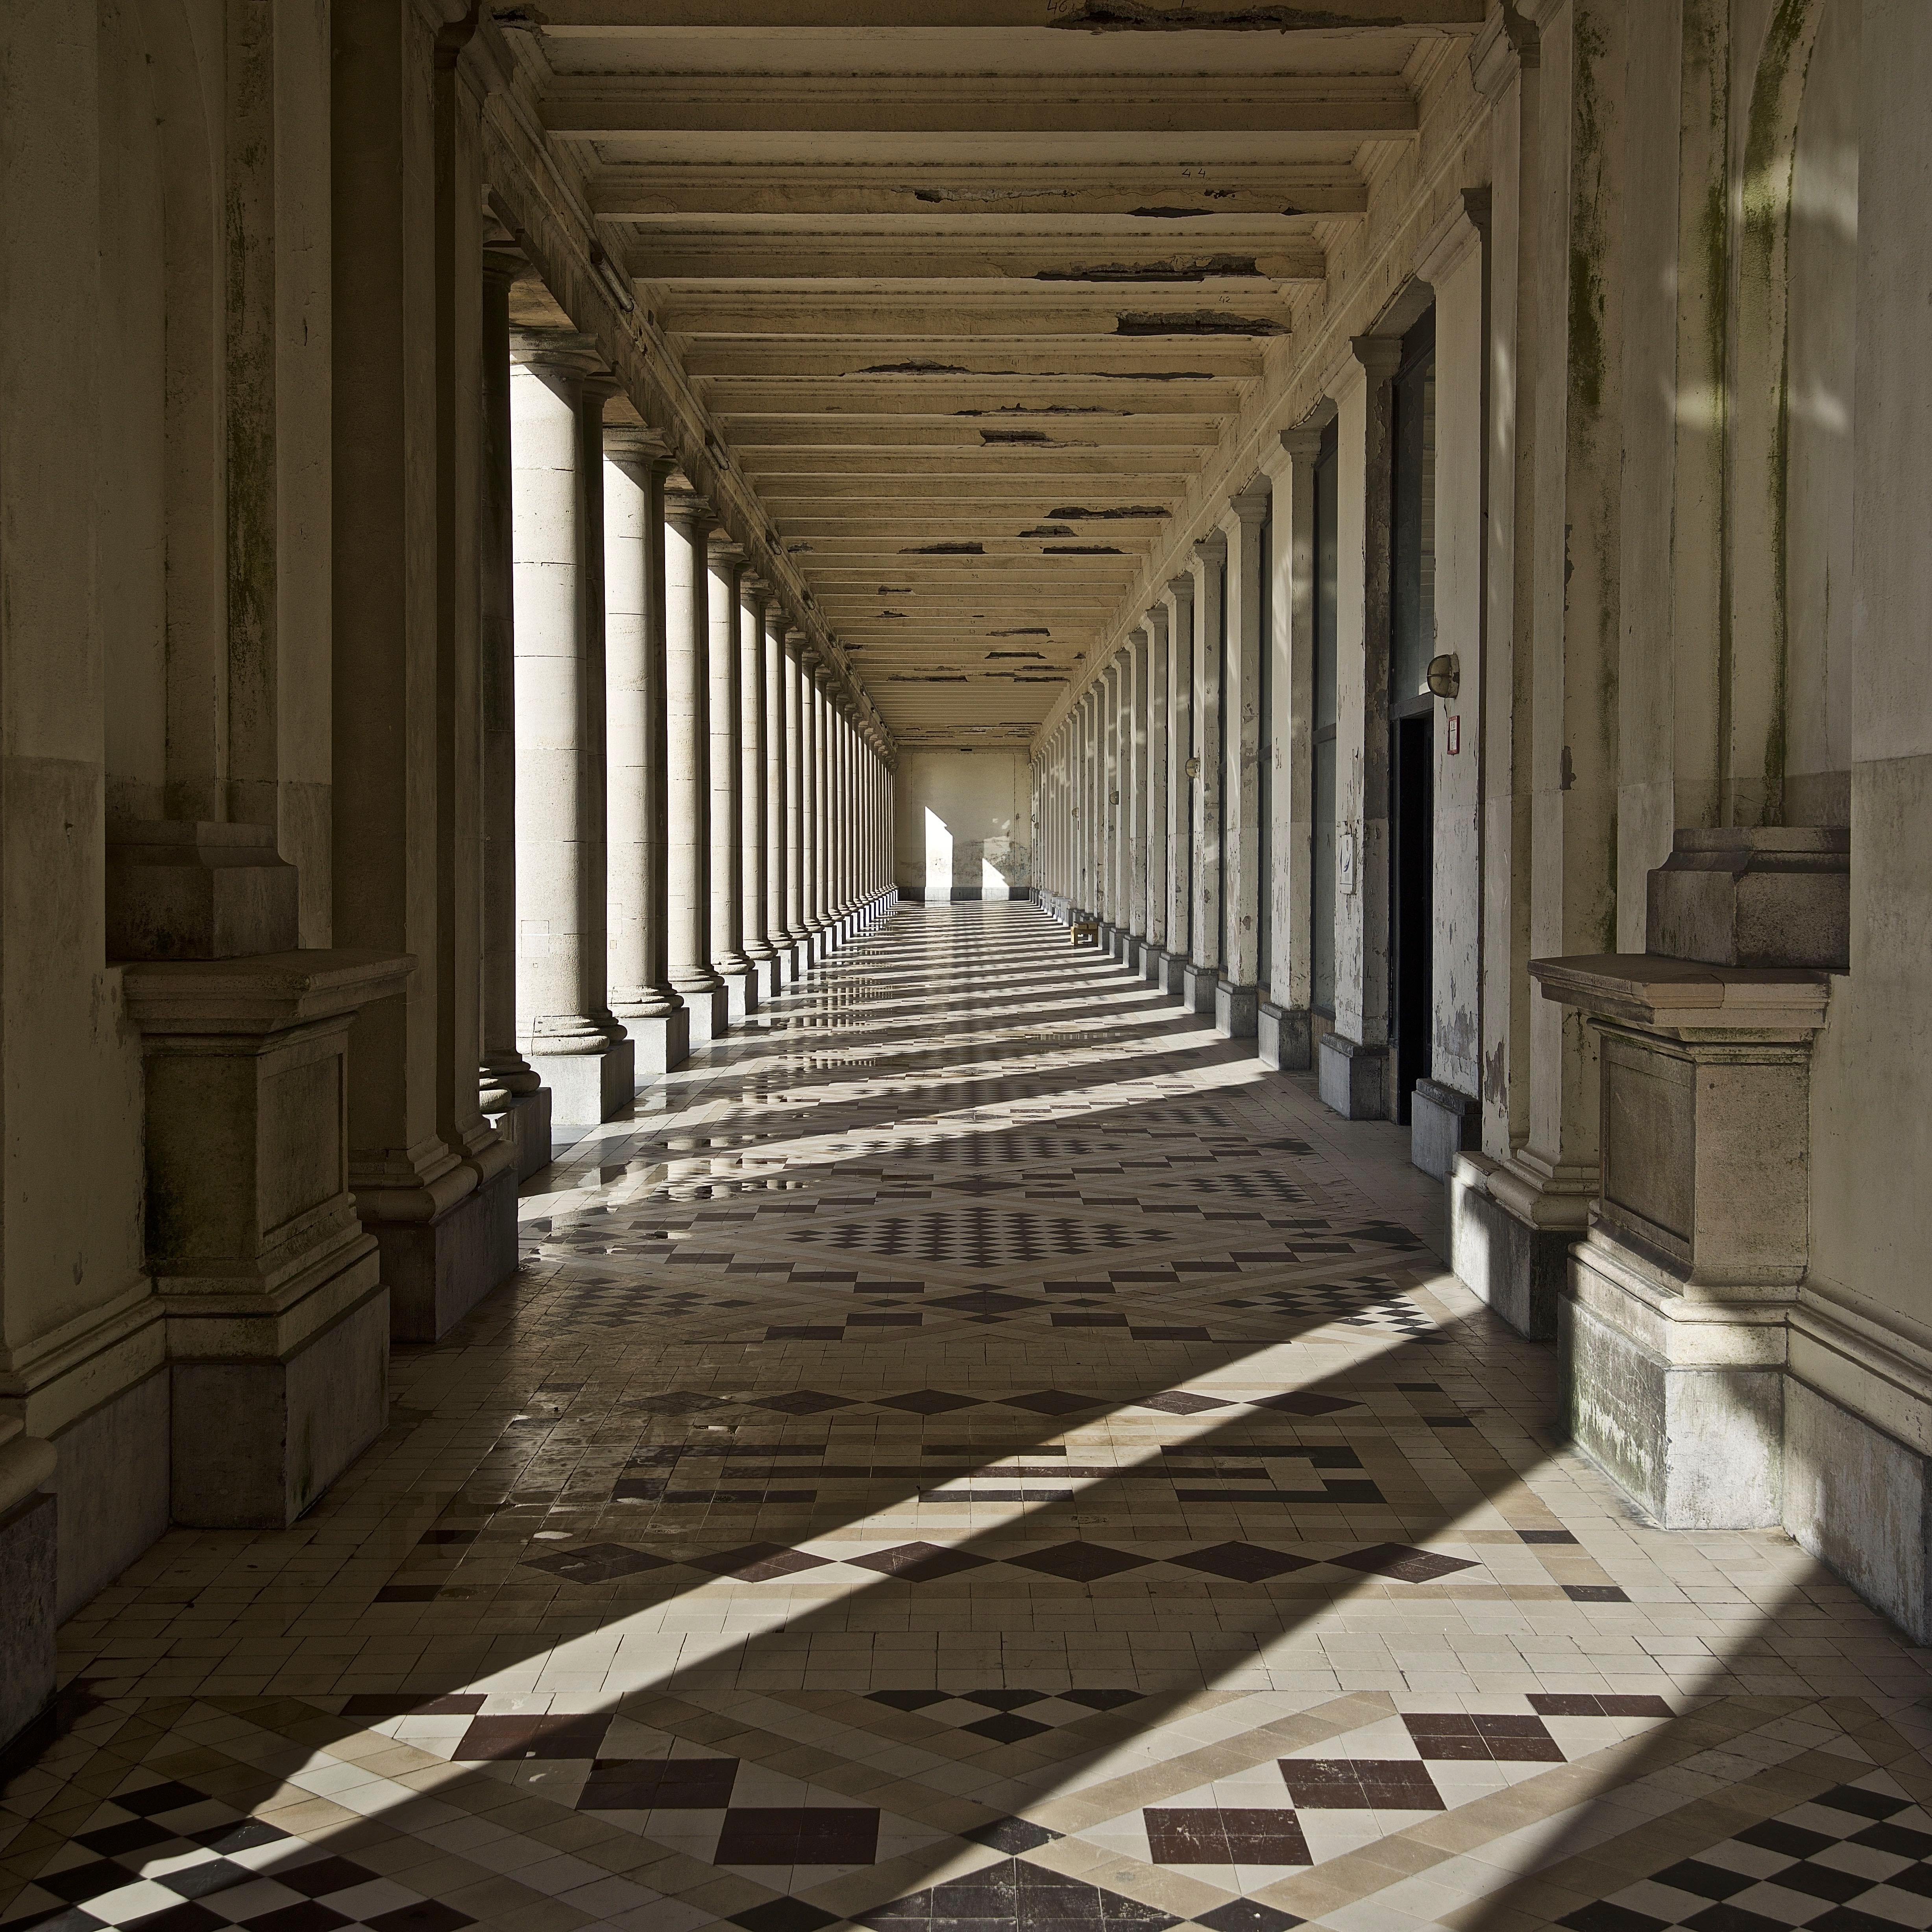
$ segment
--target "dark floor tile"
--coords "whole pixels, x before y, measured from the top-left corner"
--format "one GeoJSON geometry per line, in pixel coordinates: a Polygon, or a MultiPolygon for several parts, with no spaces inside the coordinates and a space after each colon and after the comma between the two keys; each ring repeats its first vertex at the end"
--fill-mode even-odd
{"type": "Polygon", "coordinates": [[[89,1913],[79,1906],[58,1906],[39,1912],[11,1919],[7,1923],[7,1932],[104,1932],[109,1922],[89,1913]]]}
{"type": "Polygon", "coordinates": [[[218,1856],[169,1872],[156,1881],[185,1898],[202,1898],[254,1880],[258,1874],[251,1869],[218,1856]]]}
{"type": "Polygon", "coordinates": [[[803,1900],[789,1896],[769,1900],[732,1916],[727,1922],[745,1928],[747,1932],[819,1932],[819,1928],[838,1923],[838,1916],[803,1900]]]}
{"type": "Polygon", "coordinates": [[[753,1582],[772,1581],[828,1564],[829,1560],[774,1544],[756,1544],[738,1550],[685,1559],[693,1566],[736,1580],[753,1582]]]}
{"type": "Polygon", "coordinates": [[[961,1726],[965,1732],[1004,1744],[1012,1744],[1046,1732],[1052,1727],[1011,1712],[1003,1712],[961,1726]]]}
{"type": "Polygon", "coordinates": [[[1794,1858],[1807,1858],[1837,1841],[1828,1836],[1810,1829],[1774,1820],[1767,1820],[1735,1834],[1739,1842],[1758,1848],[1783,1853],[1794,1858]]]}
{"type": "Polygon", "coordinates": [[[459,1932],[459,1929],[477,1923],[473,1918],[440,1901],[426,1899],[368,1918],[365,1923],[377,1932],[459,1932]]]}
{"type": "Polygon", "coordinates": [[[1107,1406],[1105,1399],[1053,1388],[1023,1395],[1017,1395],[1000,1399],[1003,1406],[1018,1408],[1044,1415],[1061,1415],[1107,1406]]]}
{"type": "Polygon", "coordinates": [[[582,1584],[602,1583],[669,1566],[669,1559],[616,1544],[599,1544],[521,1560],[523,1567],[546,1572],[566,1581],[582,1584]]]}
{"type": "Polygon", "coordinates": [[[1371,1546],[1327,1560],[1339,1566],[1404,1582],[1425,1582],[1476,1565],[1473,1562],[1399,1544],[1389,1544],[1371,1546]]]}
{"type": "Polygon", "coordinates": [[[1011,1712],[1043,1700],[1050,1694],[1026,1689],[991,1688],[957,1694],[962,1700],[983,1706],[993,1711],[1011,1712]]]}
{"type": "Polygon", "coordinates": [[[845,1330],[843,1326],[817,1325],[768,1326],[765,1339],[768,1341],[795,1340],[819,1342],[835,1342],[844,1340],[845,1330]]]}
{"type": "MultiPolygon", "coordinates": [[[[227,1917],[191,1900],[138,1917],[113,1922],[129,1932],[214,1932],[214,1928],[228,1927],[233,1922],[227,1917]]],[[[350,1922],[338,1914],[332,1917],[331,1924],[338,1925],[350,1922]]],[[[307,1928],[292,1928],[290,1932],[307,1932],[307,1928]]],[[[316,1932],[327,1932],[327,1928],[317,1928],[316,1932]]]]}
{"type": "Polygon", "coordinates": [[[1561,1586],[1570,1600],[1585,1603],[1627,1602],[1630,1599],[1621,1588],[1613,1586],[1566,1584],[1561,1586]]]}
{"type": "Polygon", "coordinates": [[[576,1804],[578,1810],[723,1810],[729,1805],[740,1762],[735,1757],[685,1759],[596,1760],[576,1804]]]}
{"type": "Polygon", "coordinates": [[[810,1390],[798,1390],[770,1396],[747,1397],[747,1406],[772,1410],[782,1413],[801,1415],[819,1413],[855,1405],[855,1400],[810,1390]]]}
{"type": "Polygon", "coordinates": [[[1758,1882],[1749,1876],[1690,1858],[1650,1875],[1654,1882],[1714,1900],[1722,1900],[1758,1882]]]}
{"type": "Polygon", "coordinates": [[[938,1689],[890,1690],[866,1693],[868,1701],[876,1701],[902,1711],[915,1712],[932,1704],[947,1700],[953,1694],[938,1689]]]}
{"type": "Polygon", "coordinates": [[[1285,1414],[1310,1418],[1333,1414],[1361,1406],[1357,1400],[1306,1391],[1289,1391],[1253,1400],[1252,1405],[1285,1414]]]}
{"type": "Polygon", "coordinates": [[[1879,1822],[1909,1807],[1910,1800],[1848,1785],[1841,1785],[1819,1795],[1811,1802],[1879,1822]]]}
{"type": "Polygon", "coordinates": [[[145,1817],[152,1817],[208,1802],[206,1794],[181,1783],[171,1781],[149,1786],[113,1796],[110,1802],[122,1808],[145,1817]]]}
{"type": "Polygon", "coordinates": [[[1577,1544],[1578,1539],[1572,1532],[1561,1529],[1519,1530],[1517,1533],[1522,1543],[1535,1545],[1577,1544]]]}
{"type": "Polygon", "coordinates": [[[1891,1887],[1920,1898],[1932,1898],[1932,1862],[1923,1862],[1894,1874],[1885,1882],[1891,1887]]]}
{"type": "Polygon", "coordinates": [[[1210,1397],[1184,1390],[1169,1390],[1151,1396],[1137,1398],[1132,1406],[1182,1415],[1197,1414],[1231,1406],[1227,1400],[1210,1397]]]}
{"type": "Polygon", "coordinates": [[[251,1932],[335,1932],[333,1929],[357,1923],[350,1916],[312,1900],[305,1900],[266,1912],[245,1922],[251,1932]]]}
{"type": "Polygon", "coordinates": [[[1663,1932],[1669,1922],[1603,1900],[1582,1908],[1558,1921],[1558,1924],[1574,1932],[1663,1932]]]}
{"type": "MultiPolygon", "coordinates": [[[[1789,1922],[1722,1902],[1693,1912],[1681,1922],[1696,1932],[1792,1932],[1789,1922]]],[[[1815,1927],[1822,1922],[1814,1918],[1808,1922],[1815,1927]]],[[[1894,1925],[1890,1932],[1898,1932],[1894,1925]]],[[[1884,1922],[1874,1921],[1874,1925],[1884,1922]]]]}
{"type": "Polygon", "coordinates": [[[479,1717],[472,1720],[452,1757],[456,1762],[497,1762],[531,1760],[595,1760],[611,1720],[606,1714],[479,1717]]]}
{"type": "Polygon", "coordinates": [[[1210,1932],[1287,1932],[1307,1922],[1291,1914],[1253,1900],[1238,1899],[1194,1916],[1194,1923],[1210,1928],[1210,1932]]]}
{"type": "Polygon", "coordinates": [[[963,1838],[987,1848],[1011,1853],[1027,1852],[1064,1835],[1023,1819],[1014,1817],[997,1820],[988,1825],[974,1827],[959,1834],[963,1838]]]}
{"type": "Polygon", "coordinates": [[[1116,1688],[1077,1688],[1055,1694],[1062,1700],[1085,1705],[1098,1712],[1121,1708],[1144,1700],[1146,1693],[1116,1688]]]}
{"type": "Polygon", "coordinates": [[[941,1390],[925,1388],[896,1396],[879,1398],[876,1406],[924,1414],[942,1414],[969,1406],[982,1406],[981,1399],[958,1395],[941,1390]]]}
{"type": "Polygon", "coordinates": [[[173,1840],[178,1834],[146,1819],[134,1819],[77,1834],[74,1842],[106,1858],[116,1858],[173,1840]]]}
{"type": "Polygon", "coordinates": [[[1223,1544],[1166,1559],[1172,1564],[1236,1580],[1257,1583],[1278,1575],[1314,1567],[1312,1559],[1238,1541],[1223,1544]]]}
{"type": "Polygon", "coordinates": [[[439,1594],[439,1586],[434,1585],[391,1585],[382,1587],[374,1593],[373,1601],[378,1604],[424,1604],[435,1601],[439,1594]]]}
{"type": "Polygon", "coordinates": [[[868,1865],[874,1862],[879,1815],[875,1808],[735,1808],[726,1812],[713,1859],[718,1865],[868,1865]]]}
{"type": "Polygon", "coordinates": [[[1278,1761],[1291,1798],[1297,1808],[1312,1810],[1444,1810],[1444,1803],[1423,1764],[1408,1760],[1287,1760],[1278,1761]]]}
{"type": "Polygon", "coordinates": [[[1095,1544],[1077,1540],[1005,1558],[1011,1564],[1066,1580],[1090,1582],[1146,1565],[1151,1560],[1095,1544]]]}
{"type": "Polygon", "coordinates": [[[1204,1809],[1148,1809],[1143,1813],[1152,1862],[1162,1864],[1229,1864],[1306,1865],[1312,1862],[1303,1832],[1293,1810],[1204,1809]]]}
{"type": "Polygon", "coordinates": [[[1834,1904],[1846,1903],[1870,1888],[1873,1881],[1866,1876],[1811,1861],[1799,1861],[1775,1874],[1770,1882],[1788,1889],[1834,1904]]]}

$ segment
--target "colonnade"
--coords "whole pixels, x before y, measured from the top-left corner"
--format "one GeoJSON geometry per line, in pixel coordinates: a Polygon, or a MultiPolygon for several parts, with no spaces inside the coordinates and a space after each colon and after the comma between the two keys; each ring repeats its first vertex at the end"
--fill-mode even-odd
{"type": "Polygon", "coordinates": [[[591,1127],[629,1103],[638,1086],[737,1025],[888,902],[891,778],[883,740],[851,711],[828,664],[684,472],[666,438],[643,424],[605,419],[619,388],[587,338],[566,330],[509,331],[506,280],[492,284],[504,370],[486,386],[486,457],[506,471],[485,561],[494,664],[490,856],[485,892],[483,1106],[515,1138],[524,1173],[546,1160],[554,1134],[591,1127]]]}

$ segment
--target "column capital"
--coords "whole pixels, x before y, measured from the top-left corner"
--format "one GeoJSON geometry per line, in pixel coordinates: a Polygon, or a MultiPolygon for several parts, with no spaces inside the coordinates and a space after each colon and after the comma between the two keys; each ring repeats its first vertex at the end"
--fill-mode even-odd
{"type": "Polygon", "coordinates": [[[1168,620],[1167,613],[1163,604],[1150,606],[1145,615],[1144,621],[1152,642],[1158,644],[1167,641],[1168,620]]]}
{"type": "Polygon", "coordinates": [[[513,329],[510,338],[512,364],[581,382],[609,373],[593,338],[574,331],[557,329],[513,329]]]}
{"type": "Polygon", "coordinates": [[[1311,464],[1318,458],[1326,426],[1310,426],[1305,424],[1280,431],[1280,444],[1297,466],[1311,464]]]}
{"type": "Polygon", "coordinates": [[[1417,277],[1435,286],[1453,272],[1470,252],[1479,246],[1489,224],[1491,194],[1488,186],[1461,190],[1448,212],[1436,224],[1417,249],[1414,265],[1417,277]]]}
{"type": "Polygon", "coordinates": [[[1198,562],[1204,565],[1216,565],[1225,560],[1227,542],[1224,534],[1217,530],[1197,538],[1192,547],[1193,555],[1198,562]]]}
{"type": "Polygon", "coordinates": [[[1194,595],[1194,580],[1191,574],[1184,573],[1168,580],[1165,587],[1179,601],[1191,603],[1194,595]]]}
{"type": "Polygon", "coordinates": [[[745,548],[720,525],[714,527],[708,535],[706,545],[708,560],[715,566],[742,566],[747,556],[745,548]]]}
{"type": "Polygon", "coordinates": [[[604,426],[604,451],[607,459],[638,464],[655,463],[669,467],[675,461],[669,440],[663,434],[647,424],[623,422],[607,423],[604,426]]]}
{"type": "Polygon", "coordinates": [[[487,244],[482,251],[481,270],[485,284],[494,284],[506,289],[530,270],[530,264],[521,250],[507,244],[487,244]]]}
{"type": "Polygon", "coordinates": [[[1392,379],[1401,362],[1402,346],[1400,338],[1364,334],[1351,338],[1351,354],[1372,382],[1385,382],[1392,379]]]}
{"type": "Polygon", "coordinates": [[[747,568],[741,574],[740,582],[741,604],[756,608],[761,616],[771,596],[771,589],[765,579],[756,569],[747,568]]]}
{"type": "Polygon", "coordinates": [[[715,514],[711,503],[674,473],[666,486],[665,500],[666,519],[680,524],[693,542],[699,541],[699,532],[710,526],[715,514]]]}
{"type": "Polygon", "coordinates": [[[1230,508],[1244,525],[1258,526],[1269,513],[1273,498],[1270,479],[1261,474],[1230,499],[1230,508]]]}

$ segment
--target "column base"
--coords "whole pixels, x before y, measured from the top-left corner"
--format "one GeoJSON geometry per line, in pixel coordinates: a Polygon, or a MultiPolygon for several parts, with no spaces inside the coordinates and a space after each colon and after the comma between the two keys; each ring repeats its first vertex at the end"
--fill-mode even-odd
{"type": "Polygon", "coordinates": [[[1152,942],[1143,944],[1141,952],[1140,969],[1141,976],[1149,985],[1158,988],[1161,983],[1162,962],[1165,956],[1163,948],[1152,942]]]}
{"type": "Polygon", "coordinates": [[[419,1222],[365,1221],[364,1226],[379,1244],[382,1279],[389,1292],[390,1334],[394,1340],[422,1342],[436,1342],[517,1269],[517,1172],[508,1162],[435,1220],[419,1222]]]}
{"type": "Polygon", "coordinates": [[[766,956],[756,957],[752,960],[752,978],[759,1004],[762,1005],[776,998],[782,988],[783,980],[779,959],[775,951],[766,956]]]}
{"type": "Polygon", "coordinates": [[[727,992],[722,984],[709,992],[680,990],[687,1012],[687,1045],[692,1052],[726,1035],[731,1028],[727,992]]]}
{"type": "Polygon", "coordinates": [[[789,940],[779,947],[778,960],[783,983],[786,986],[795,985],[806,969],[803,941],[789,940]]]}
{"type": "Polygon", "coordinates": [[[40,1717],[53,1699],[56,1688],[56,1606],[58,1544],[56,1501],[53,1495],[35,1490],[0,1515],[0,1747],[8,1742],[40,1717]]]}
{"type": "Polygon", "coordinates": [[[1781,1523],[1787,1292],[1772,1298],[1714,1300],[1684,1292],[1680,1284],[1596,1230],[1571,1251],[1569,1286],[1559,1307],[1559,1372],[1570,1436],[1642,1508],[1665,1528],[1770,1527],[1781,1523]]]}
{"type": "Polygon", "coordinates": [[[1277,1071],[1305,1071],[1310,1068],[1312,1053],[1310,1016],[1306,1009],[1284,1008],[1267,1001],[1257,1001],[1256,1010],[1256,1033],[1258,1058],[1277,1071]]]}
{"type": "Polygon", "coordinates": [[[828,926],[822,925],[808,931],[805,942],[806,957],[808,964],[816,964],[828,956],[833,946],[833,939],[828,926]]]}
{"type": "Polygon", "coordinates": [[[552,1096],[548,1087],[539,1087],[533,1092],[513,1096],[508,1106],[488,1117],[513,1150],[512,1171],[519,1185],[549,1165],[552,1158],[551,1118],[552,1096]]]}
{"type": "MultiPolygon", "coordinates": [[[[170,1379],[164,1359],[165,1324],[157,1309],[153,1324],[126,1339],[139,1378],[101,1400],[98,1383],[130,1366],[113,1346],[77,1363],[71,1373],[85,1390],[44,1385],[29,1398],[28,1407],[65,1408],[73,1401],[92,1403],[64,1425],[46,1430],[58,1460],[50,1488],[59,1502],[60,1542],[55,1613],[63,1622],[113,1580],[165,1532],[170,1522],[170,1379]]],[[[0,1682],[5,1682],[5,1659],[0,1656],[0,1682]]],[[[0,1602],[5,1601],[5,1583],[0,1580],[0,1602]]]]}
{"type": "Polygon", "coordinates": [[[603,1051],[592,1053],[546,1054],[540,1052],[540,1038],[526,1049],[526,1058],[552,1094],[553,1139],[580,1138],[629,1105],[635,1094],[635,1060],[629,1039],[611,1041],[603,1051]]]}
{"type": "Polygon", "coordinates": [[[1257,1037],[1258,1030],[1258,990],[1254,985],[1239,986],[1224,980],[1217,980],[1215,991],[1214,1010],[1216,1032],[1226,1038],[1257,1037]]]}
{"type": "Polygon", "coordinates": [[[618,1015],[632,1048],[635,1076],[638,1080],[659,1078],[681,1064],[689,1058],[690,1021],[687,1007],[681,1006],[669,1012],[641,1016],[618,1015]]]}
{"type": "Polygon", "coordinates": [[[1197,1014],[1212,1016],[1215,1011],[1215,992],[1219,976],[1216,968],[1188,962],[1183,968],[1180,991],[1183,1010],[1197,1014]]]}
{"type": "Polygon", "coordinates": [[[1366,1046],[1334,1031],[1322,1037],[1318,1052],[1318,1090],[1322,1102],[1345,1119],[1387,1118],[1388,1112],[1386,1088],[1388,1053],[1386,1046],[1366,1046]]]}
{"type": "Polygon", "coordinates": [[[749,964],[728,970],[714,967],[726,990],[728,1024],[741,1022],[757,1007],[757,991],[753,970],[749,964]]]}
{"type": "Polygon", "coordinates": [[[1557,1334],[1557,1312],[1567,1271],[1569,1248],[1581,1237],[1584,1203],[1578,1200],[1574,1215],[1552,1214],[1540,1225],[1519,1210],[1537,1207],[1524,1184],[1501,1163],[1477,1152],[1457,1154],[1448,1175],[1450,1264],[1459,1280],[1511,1327],[1530,1340],[1550,1340],[1557,1334]],[[1495,1186],[1501,1186],[1509,1200],[1499,1197],[1495,1186]]]}
{"type": "Polygon", "coordinates": [[[1185,1000],[1187,962],[1185,953],[1168,950],[1160,954],[1157,964],[1155,983],[1164,995],[1185,1000]]]}
{"type": "Polygon", "coordinates": [[[335,1320],[270,1359],[176,1360],[171,1364],[172,1514],[175,1522],[195,1527],[283,1528],[294,1522],[380,1432],[387,1423],[387,1370],[390,1321],[389,1290],[377,1279],[374,1252],[352,1264],[370,1276],[368,1288],[335,1320]]]}
{"type": "Polygon", "coordinates": [[[1129,933],[1126,938],[1122,954],[1122,963],[1128,971],[1137,976],[1141,975],[1143,960],[1146,950],[1145,943],[1139,936],[1129,933]]]}
{"type": "Polygon", "coordinates": [[[1436,1178],[1447,1180],[1459,1154],[1477,1147],[1480,1142],[1480,1118],[1479,1102],[1474,1097],[1434,1079],[1419,1080],[1411,1095],[1411,1160],[1413,1165],[1436,1178]]]}

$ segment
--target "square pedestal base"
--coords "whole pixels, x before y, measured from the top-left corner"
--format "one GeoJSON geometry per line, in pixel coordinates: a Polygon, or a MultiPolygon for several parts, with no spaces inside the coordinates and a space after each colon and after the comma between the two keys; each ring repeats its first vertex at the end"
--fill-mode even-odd
{"type": "Polygon", "coordinates": [[[515,1272],[518,1264],[517,1177],[513,1167],[506,1165],[434,1220],[425,1222],[364,1222],[378,1243],[383,1281],[389,1291],[391,1336],[397,1340],[428,1342],[438,1340],[488,1294],[515,1272]]]}
{"type": "Polygon", "coordinates": [[[708,992],[681,991],[687,1016],[688,1046],[693,1052],[726,1035],[730,1029],[730,1017],[726,990],[722,985],[708,992]]]}
{"type": "Polygon", "coordinates": [[[1264,1064],[1278,1071],[1303,1071],[1309,1069],[1311,1055],[1310,1016],[1306,1010],[1282,1008],[1263,1000],[1256,1005],[1257,1056],[1264,1064]]]}
{"type": "Polygon", "coordinates": [[[1158,946],[1149,944],[1143,947],[1141,957],[1140,970],[1142,976],[1149,985],[1158,988],[1162,985],[1163,964],[1165,957],[1164,950],[1158,946]]]}
{"type": "Polygon", "coordinates": [[[1321,1038],[1317,1056],[1319,1097],[1324,1103],[1346,1119],[1387,1118],[1386,1076],[1388,1055],[1386,1047],[1366,1046],[1333,1031],[1321,1038]]]}
{"type": "Polygon", "coordinates": [[[1183,1007],[1189,1012],[1211,1016],[1215,1012],[1215,994],[1219,977],[1216,969],[1188,962],[1184,968],[1180,991],[1183,1007]]]}
{"type": "Polygon", "coordinates": [[[752,978],[759,1005],[764,1005],[776,997],[782,988],[783,977],[778,958],[774,952],[768,956],[753,958],[752,978]]]}
{"type": "Polygon", "coordinates": [[[1450,1268],[1459,1280],[1517,1332],[1531,1340],[1548,1340],[1557,1334],[1557,1312],[1567,1270],[1569,1249],[1578,1237],[1575,1228],[1533,1227],[1512,1213],[1488,1192],[1486,1175],[1495,1165],[1478,1155],[1465,1152],[1456,1160],[1447,1177],[1450,1268]]]}
{"type": "Polygon", "coordinates": [[[1774,1527],[1782,1521],[1784,1408],[1785,1302],[1711,1302],[1675,1292],[1669,1280],[1594,1232],[1572,1252],[1570,1283],[1558,1311],[1559,1375],[1570,1437],[1644,1510],[1666,1528],[1774,1527]]]}
{"type": "Polygon", "coordinates": [[[0,1516],[0,1746],[9,1742],[38,1718],[53,1699],[56,1684],[56,1600],[57,1506],[53,1496],[35,1491],[0,1516]]]}
{"type": "Polygon", "coordinates": [[[627,1038],[608,1042],[602,1052],[577,1054],[545,1054],[539,1051],[527,1051],[525,1058],[551,1094],[553,1142],[578,1139],[629,1105],[635,1094],[635,1060],[631,1043],[627,1038]]]}
{"type": "Polygon", "coordinates": [[[1154,983],[1167,996],[1185,1000],[1187,964],[1185,953],[1167,950],[1158,956],[1154,983]]]}
{"type": "MultiPolygon", "coordinates": [[[[58,1460],[50,1489],[59,1503],[60,1543],[55,1612],[63,1622],[114,1580],[165,1532],[170,1522],[170,1380],[163,1363],[50,1435],[58,1460]]],[[[0,1655],[0,1681],[4,1681],[6,1660],[0,1655]]],[[[0,1600],[8,1586],[0,1577],[0,1600]]]]}
{"type": "Polygon", "coordinates": [[[1122,952],[1122,963],[1128,971],[1137,976],[1141,971],[1142,961],[1145,950],[1144,942],[1137,936],[1130,934],[1126,936],[1122,952]]]}
{"type": "Polygon", "coordinates": [[[488,1117],[513,1150],[513,1171],[518,1184],[527,1180],[550,1164],[552,1157],[551,1120],[552,1097],[549,1088],[540,1086],[534,1092],[514,1096],[507,1108],[488,1117]]]}
{"type": "Polygon", "coordinates": [[[729,1022],[741,1022],[758,1007],[757,988],[753,970],[748,967],[729,971],[719,971],[719,976],[724,982],[729,1022]]]}
{"type": "Polygon", "coordinates": [[[263,1360],[175,1360],[171,1366],[173,1519],[194,1527],[282,1528],[293,1522],[386,1426],[389,1312],[388,1288],[377,1283],[327,1328],[296,1344],[279,1358],[263,1360]]]}
{"type": "Polygon", "coordinates": [[[669,1013],[638,1016],[620,1016],[632,1049],[635,1076],[638,1082],[658,1078],[682,1064],[689,1056],[690,1041],[690,1018],[688,1010],[682,1006],[669,1013]]]}
{"type": "Polygon", "coordinates": [[[1238,986],[1222,979],[1215,983],[1214,1004],[1215,1030],[1224,1036],[1233,1038],[1254,1037],[1257,1034],[1258,992],[1254,986],[1238,986]]]}
{"type": "Polygon", "coordinates": [[[1414,1166],[1437,1178],[1447,1180],[1458,1154],[1478,1144],[1480,1136],[1480,1113],[1476,1098],[1431,1078],[1418,1081],[1411,1096],[1411,1159],[1414,1166]]]}

